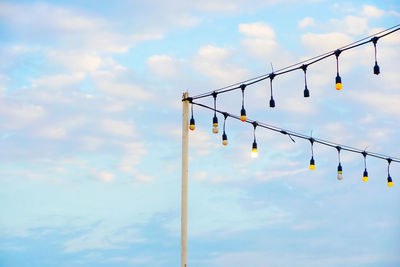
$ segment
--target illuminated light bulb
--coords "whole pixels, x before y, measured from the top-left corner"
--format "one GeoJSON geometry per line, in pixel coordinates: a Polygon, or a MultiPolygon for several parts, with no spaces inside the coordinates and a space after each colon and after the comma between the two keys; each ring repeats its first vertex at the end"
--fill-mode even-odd
{"type": "Polygon", "coordinates": [[[196,127],[195,126],[195,121],[193,117],[190,119],[190,122],[189,129],[193,131],[193,129],[194,131],[196,127]]]}
{"type": "Polygon", "coordinates": [[[251,156],[253,158],[257,158],[258,156],[257,144],[254,140],[252,147],[252,151],[251,156]]]}
{"type": "Polygon", "coordinates": [[[241,117],[240,118],[242,122],[246,121],[247,117],[246,119],[246,109],[245,111],[244,107],[242,107],[241,112],[241,117]]]}
{"type": "Polygon", "coordinates": [[[380,69],[376,61],[375,64],[375,65],[373,69],[374,70],[374,74],[379,75],[380,73],[380,69]]]}
{"type": "Polygon", "coordinates": [[[269,104],[271,108],[274,108],[275,106],[275,102],[273,98],[274,97],[271,97],[270,102],[269,104]]]}
{"type": "Polygon", "coordinates": [[[366,169],[363,174],[363,181],[366,182],[368,181],[368,173],[366,169]]]}
{"type": "Polygon", "coordinates": [[[392,179],[389,175],[387,179],[388,181],[388,186],[390,187],[394,186],[393,185],[392,179]]]}
{"type": "Polygon", "coordinates": [[[310,165],[309,168],[310,170],[314,170],[315,168],[315,162],[313,156],[310,161],[310,165]]]}
{"type": "Polygon", "coordinates": [[[214,134],[218,134],[219,131],[218,126],[218,117],[217,119],[216,115],[214,115],[213,120],[213,126],[212,131],[214,134]]]}
{"type": "Polygon", "coordinates": [[[225,147],[226,146],[228,145],[228,141],[226,133],[224,132],[222,136],[222,143],[225,147]]]}
{"type": "Polygon", "coordinates": [[[343,178],[342,171],[342,167],[340,163],[339,163],[338,167],[337,178],[338,180],[342,180],[343,178]]]}
{"type": "Polygon", "coordinates": [[[310,97],[310,93],[307,87],[307,86],[306,84],[304,91],[304,97],[310,97]]]}
{"type": "Polygon", "coordinates": [[[342,89],[342,85],[341,78],[338,74],[336,77],[336,82],[335,87],[337,90],[341,90],[342,89]]]}

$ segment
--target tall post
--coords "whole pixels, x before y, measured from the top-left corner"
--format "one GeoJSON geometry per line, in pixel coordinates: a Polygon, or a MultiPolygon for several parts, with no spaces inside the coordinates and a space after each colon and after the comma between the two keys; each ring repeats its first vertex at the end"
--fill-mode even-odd
{"type": "MultiPolygon", "coordinates": [[[[188,144],[189,138],[188,134],[189,110],[189,101],[182,101],[183,105],[182,128],[182,182],[181,205],[181,267],[187,267],[187,213],[188,191],[188,144]]],[[[183,93],[183,99],[187,98],[190,95],[186,92],[187,93],[183,93]]]]}

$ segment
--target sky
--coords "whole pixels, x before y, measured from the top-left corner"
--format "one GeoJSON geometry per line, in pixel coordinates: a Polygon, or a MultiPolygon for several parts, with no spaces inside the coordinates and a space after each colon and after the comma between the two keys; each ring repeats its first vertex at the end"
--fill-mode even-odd
{"type": "MultiPolygon", "coordinates": [[[[180,259],[180,219],[182,92],[195,95],[271,72],[271,65],[277,69],[337,48],[400,23],[400,5],[398,1],[249,0],[211,1],[172,0],[168,1],[89,0],[20,1],[0,1],[0,266],[36,267],[59,266],[178,266],[180,259]]],[[[297,140],[294,144],[288,137],[257,128],[259,156],[256,160],[250,157],[253,134],[252,126],[229,118],[226,123],[229,146],[221,146],[221,135],[211,134],[213,112],[194,106],[197,130],[190,132],[189,144],[188,266],[232,267],[251,266],[400,266],[400,164],[391,163],[390,171],[394,186],[387,187],[387,161],[367,157],[369,182],[362,182],[364,165],[362,155],[345,152],[341,154],[344,180],[336,180],[337,150],[315,144],[314,149],[315,171],[308,170],[311,151],[309,141],[297,140]]],[[[372,43],[340,54],[340,69],[344,89],[335,91],[336,62],[332,57],[309,67],[307,79],[311,97],[303,98],[304,80],[302,70],[274,78],[275,109],[269,108],[269,81],[262,82],[246,88],[246,110],[249,118],[335,142],[400,158],[400,87],[399,64],[400,31],[377,41],[377,53],[381,74],[373,75],[374,55],[372,43]]],[[[241,107],[240,90],[218,96],[218,108],[238,115],[241,107]]],[[[201,103],[212,104],[212,99],[206,98],[201,103]]]]}

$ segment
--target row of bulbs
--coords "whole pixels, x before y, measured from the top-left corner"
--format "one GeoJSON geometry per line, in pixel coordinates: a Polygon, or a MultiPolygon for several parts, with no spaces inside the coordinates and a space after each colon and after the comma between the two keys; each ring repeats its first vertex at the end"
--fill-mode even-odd
{"type": "MultiPolygon", "coordinates": [[[[257,122],[253,122],[254,132],[254,140],[252,145],[251,154],[251,158],[258,158],[258,152],[255,131],[257,126],[258,126],[257,122]]],[[[337,169],[337,179],[342,181],[343,177],[343,169],[341,163],[340,153],[342,148],[338,145],[336,148],[338,152],[338,157],[339,163],[337,169]]],[[[228,139],[225,130],[225,125],[226,119],[229,115],[227,113],[223,113],[224,117],[224,121],[222,139],[222,144],[226,147],[228,144],[228,139]]],[[[311,138],[309,140],[311,144],[311,153],[312,155],[310,160],[309,169],[314,171],[315,167],[315,163],[313,150],[314,140],[315,139],[311,138]]],[[[214,108],[214,114],[212,126],[212,131],[215,135],[219,133],[218,124],[218,119],[216,115],[215,106],[214,108]]],[[[362,154],[364,158],[364,162],[365,168],[362,180],[367,183],[368,180],[368,173],[366,164],[366,160],[367,152],[363,151],[362,154]]],[[[388,171],[387,184],[390,188],[394,185],[390,174],[390,169],[389,169],[392,159],[388,158],[388,171]]],[[[193,103],[192,106],[192,114],[189,125],[189,129],[193,131],[196,127],[195,122],[193,115],[193,103]]],[[[247,120],[246,113],[242,107],[240,120],[244,122],[247,120]]]]}
{"type": "MultiPolygon", "coordinates": [[[[343,52],[339,49],[333,52],[336,58],[337,71],[337,75],[335,79],[335,89],[340,91],[343,87],[342,80],[339,74],[339,55],[343,52]]],[[[212,95],[214,99],[214,114],[212,126],[212,132],[217,135],[219,131],[218,126],[218,119],[216,115],[216,102],[217,92],[213,92],[212,95]]],[[[244,107],[244,92],[247,85],[243,84],[239,87],[242,92],[242,107],[240,113],[240,120],[244,122],[247,120],[246,111],[244,107]]],[[[380,74],[380,69],[377,63],[376,46],[379,37],[373,37],[371,40],[374,46],[375,54],[375,64],[373,68],[373,72],[377,75],[380,74]]],[[[253,159],[258,157],[257,143],[256,141],[255,130],[257,126],[257,122],[253,122],[254,130],[254,140],[252,146],[251,155],[253,159]]],[[[309,97],[310,95],[309,89],[307,87],[307,78],[306,73],[308,65],[303,65],[299,68],[304,71],[304,78],[305,82],[304,97],[309,97]]],[[[343,177],[343,170],[340,159],[340,147],[336,147],[338,151],[339,162],[337,170],[337,179],[342,181],[343,177]]],[[[271,98],[269,103],[271,108],[275,107],[275,101],[273,97],[272,81],[277,74],[271,73],[269,76],[270,80],[271,98]]],[[[222,143],[224,146],[228,145],[228,141],[227,136],[225,130],[225,124],[228,114],[223,112],[224,116],[224,121],[222,139],[222,143]]],[[[314,139],[308,139],[311,143],[311,147],[312,155],[309,166],[310,170],[315,170],[315,161],[313,155],[313,149],[314,139]]],[[[367,154],[365,151],[361,154],[364,156],[365,171],[364,169],[362,181],[367,182],[368,180],[368,174],[366,166],[366,158],[367,154]]],[[[387,158],[388,164],[388,177],[387,179],[389,188],[393,186],[392,179],[389,172],[389,167],[392,160],[387,158]]],[[[189,125],[190,130],[195,130],[195,121],[193,115],[193,103],[192,105],[192,114],[189,125]]]]}

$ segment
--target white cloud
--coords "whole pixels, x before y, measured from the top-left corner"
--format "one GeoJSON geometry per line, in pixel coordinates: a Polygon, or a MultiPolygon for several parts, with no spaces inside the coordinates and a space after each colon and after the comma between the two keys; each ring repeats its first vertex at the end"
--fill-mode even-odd
{"type": "Polygon", "coordinates": [[[138,136],[134,128],[132,123],[128,123],[124,121],[117,120],[111,119],[105,119],[101,121],[101,126],[104,132],[110,133],[117,136],[132,137],[138,136]]]}
{"type": "Polygon", "coordinates": [[[368,22],[367,18],[365,18],[354,16],[347,16],[344,21],[345,25],[344,28],[347,33],[354,35],[362,34],[366,32],[368,29],[368,27],[367,22],[368,22]]]}
{"type": "Polygon", "coordinates": [[[275,33],[274,29],[267,25],[261,22],[254,22],[256,23],[244,24],[239,24],[239,32],[244,35],[244,39],[242,40],[243,50],[249,54],[257,58],[260,58],[261,61],[270,60],[271,58],[276,52],[278,48],[278,45],[275,39],[275,33]]]}
{"type": "Polygon", "coordinates": [[[123,70],[118,71],[97,71],[93,73],[94,82],[97,88],[108,95],[121,97],[124,98],[128,98],[131,100],[145,100],[149,99],[152,95],[152,93],[144,89],[140,86],[134,83],[128,78],[124,77],[128,74],[123,70]]]}
{"type": "Polygon", "coordinates": [[[376,6],[368,5],[363,5],[362,11],[361,11],[363,15],[367,16],[368,17],[374,18],[378,18],[384,15],[385,11],[377,8],[376,6]]]}
{"type": "Polygon", "coordinates": [[[66,138],[67,134],[67,130],[61,127],[57,127],[49,126],[50,127],[46,127],[39,130],[38,135],[41,137],[52,139],[62,139],[66,138]]]}
{"type": "Polygon", "coordinates": [[[307,33],[301,36],[301,43],[310,51],[312,51],[313,55],[319,54],[319,53],[333,50],[352,42],[353,41],[351,37],[343,33],[335,32],[331,33],[317,34],[311,33],[307,33]]]}
{"type": "Polygon", "coordinates": [[[316,25],[315,22],[314,18],[308,17],[306,17],[304,18],[298,22],[297,27],[301,29],[308,28],[306,27],[311,27],[316,25]]]}
{"type": "Polygon", "coordinates": [[[96,177],[100,180],[104,182],[108,182],[106,183],[113,182],[115,179],[115,175],[112,173],[108,171],[101,171],[97,173],[96,172],[96,177]]]}
{"type": "Polygon", "coordinates": [[[193,65],[195,69],[207,76],[211,77],[220,82],[229,83],[229,81],[236,81],[242,79],[248,75],[246,70],[235,66],[235,65],[228,63],[230,53],[228,49],[218,47],[210,45],[201,47],[198,51],[197,54],[193,61],[193,65]]]}
{"type": "Polygon", "coordinates": [[[255,22],[257,23],[243,24],[239,24],[239,32],[247,37],[251,37],[255,38],[266,39],[275,40],[275,33],[274,29],[267,25],[261,22],[255,22]]]}
{"type": "Polygon", "coordinates": [[[147,59],[147,64],[152,71],[158,75],[164,77],[170,77],[175,76],[178,74],[180,67],[182,63],[182,60],[175,59],[169,56],[163,55],[153,55],[147,59]]]}
{"type": "Polygon", "coordinates": [[[44,117],[46,113],[44,108],[42,106],[30,104],[31,105],[26,105],[18,103],[14,103],[11,101],[0,101],[0,116],[2,120],[3,127],[11,129],[21,128],[27,125],[31,125],[44,117]]]}
{"type": "Polygon", "coordinates": [[[52,50],[47,53],[47,57],[48,57],[50,61],[55,61],[60,63],[72,71],[92,71],[96,70],[104,64],[104,62],[102,58],[94,52],[73,51],[57,50],[52,50]]]}
{"type": "Polygon", "coordinates": [[[32,85],[32,87],[36,88],[37,87],[44,87],[52,89],[66,87],[75,84],[84,80],[85,78],[85,74],[81,72],[79,72],[71,75],[63,74],[52,75],[39,77],[34,79],[32,85]]]}
{"type": "Polygon", "coordinates": [[[159,40],[163,35],[156,31],[143,33],[127,34],[122,34],[115,30],[113,23],[103,19],[85,14],[76,10],[49,4],[40,3],[24,4],[0,3],[0,16],[12,27],[18,29],[17,33],[23,34],[25,38],[42,41],[44,37],[51,36],[53,40],[60,40],[69,46],[85,50],[110,53],[125,53],[134,45],[138,42],[150,40],[159,40]]]}

